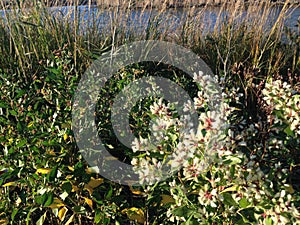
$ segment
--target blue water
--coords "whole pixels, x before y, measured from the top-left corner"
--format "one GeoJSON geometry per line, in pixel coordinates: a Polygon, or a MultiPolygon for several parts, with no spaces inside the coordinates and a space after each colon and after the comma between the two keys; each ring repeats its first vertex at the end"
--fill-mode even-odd
{"type": "MultiPolygon", "coordinates": [[[[96,22],[99,29],[105,28],[105,29],[109,28],[111,23],[113,28],[117,24],[112,24],[112,21],[118,21],[114,19],[118,17],[115,11],[100,11],[97,7],[79,6],[77,8],[70,6],[64,7],[52,7],[48,9],[54,16],[63,18],[65,17],[73,19],[76,11],[82,22],[81,29],[88,29],[89,25],[96,22]]],[[[157,14],[154,10],[146,10],[142,12],[142,11],[138,9],[136,10],[132,10],[129,16],[122,18],[122,22],[116,26],[122,25],[126,28],[134,28],[136,31],[140,29],[145,31],[145,29],[157,14]]],[[[165,13],[161,14],[156,18],[156,22],[161,24],[161,26],[170,30],[175,30],[187,15],[184,9],[178,10],[169,9],[165,13]]],[[[207,32],[207,28],[211,29],[216,22],[218,15],[222,18],[226,19],[226,11],[219,15],[219,8],[217,7],[212,7],[205,10],[200,19],[198,17],[200,8],[195,10],[193,15],[196,23],[201,23],[203,28],[203,32],[207,32]]],[[[285,26],[295,32],[299,32],[300,16],[300,7],[297,7],[292,11],[290,15],[285,21],[285,26]]],[[[276,20],[281,10],[281,6],[274,7],[268,21],[270,23],[265,26],[272,26],[276,20]]],[[[9,14],[9,10],[5,11],[0,11],[0,15],[4,16],[5,13],[9,14]]],[[[241,20],[246,13],[242,13],[241,20]]]]}

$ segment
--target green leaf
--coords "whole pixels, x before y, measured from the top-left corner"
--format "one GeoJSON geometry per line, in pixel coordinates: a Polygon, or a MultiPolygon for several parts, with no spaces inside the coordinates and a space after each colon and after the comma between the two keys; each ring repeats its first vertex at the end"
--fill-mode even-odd
{"type": "Polygon", "coordinates": [[[62,185],[62,190],[67,191],[65,192],[70,193],[72,189],[72,184],[69,182],[67,182],[62,185]]]}
{"type": "Polygon", "coordinates": [[[18,99],[26,93],[26,90],[22,89],[23,90],[19,90],[15,98],[16,99],[18,99]]]}
{"type": "Polygon", "coordinates": [[[82,162],[79,162],[75,165],[74,170],[74,176],[76,177],[80,177],[84,176],[85,172],[82,162]]]}
{"type": "Polygon", "coordinates": [[[239,186],[238,185],[235,185],[231,186],[223,190],[221,193],[230,192],[234,192],[238,190],[239,188],[239,186]]]}
{"type": "Polygon", "coordinates": [[[240,164],[242,161],[239,157],[230,155],[229,156],[225,156],[223,159],[224,161],[222,162],[226,165],[231,165],[240,164]]]}
{"type": "Polygon", "coordinates": [[[10,114],[14,116],[18,115],[16,114],[18,113],[14,110],[10,110],[10,114]]]}
{"type": "Polygon", "coordinates": [[[51,67],[49,68],[50,67],[47,68],[51,73],[49,75],[48,73],[48,78],[52,79],[50,80],[55,80],[56,78],[56,76],[52,75],[54,74],[57,75],[60,75],[61,74],[61,70],[58,68],[51,67]],[[53,74],[52,74],[51,74],[52,72],[53,74]]]}
{"type": "Polygon", "coordinates": [[[290,129],[290,126],[289,126],[285,128],[284,131],[288,136],[294,136],[294,132],[290,129]]]}
{"type": "Polygon", "coordinates": [[[45,203],[44,202],[44,207],[50,206],[53,202],[54,198],[53,193],[49,192],[51,193],[47,193],[47,199],[45,203]]]}
{"type": "Polygon", "coordinates": [[[247,198],[242,198],[239,202],[239,206],[242,208],[246,208],[251,204],[245,199],[247,198]]]}
{"type": "Polygon", "coordinates": [[[224,198],[224,203],[227,205],[233,206],[237,206],[238,205],[234,199],[233,199],[231,194],[229,193],[224,193],[222,194],[224,198]]]}
{"type": "Polygon", "coordinates": [[[200,223],[198,221],[192,220],[191,219],[183,223],[181,224],[183,225],[197,225],[200,223]]]}
{"type": "Polygon", "coordinates": [[[267,217],[266,220],[266,225],[273,225],[273,221],[272,221],[271,217],[267,217]]]}
{"type": "Polygon", "coordinates": [[[0,108],[9,108],[9,105],[3,102],[0,102],[0,108]]]}
{"type": "Polygon", "coordinates": [[[97,209],[96,210],[94,218],[94,222],[97,224],[99,224],[101,222],[102,218],[102,216],[103,216],[101,211],[97,209]]]}
{"type": "Polygon", "coordinates": [[[17,128],[18,132],[22,132],[23,130],[21,122],[18,122],[17,124],[17,128]]]}
{"type": "Polygon", "coordinates": [[[73,208],[73,209],[76,213],[81,214],[85,214],[86,213],[86,209],[82,206],[76,206],[74,207],[73,208]]]}
{"type": "Polygon", "coordinates": [[[36,196],[35,199],[36,203],[39,204],[44,205],[48,197],[48,194],[46,193],[42,194],[44,195],[36,196]]]}
{"type": "Polygon", "coordinates": [[[20,209],[15,208],[17,209],[13,209],[13,211],[11,215],[11,220],[14,221],[15,216],[16,216],[19,210],[20,209]]]}
{"type": "Polygon", "coordinates": [[[252,224],[244,220],[245,219],[242,215],[243,218],[239,220],[234,224],[237,225],[249,225],[247,224],[251,225],[252,224]]]}
{"type": "Polygon", "coordinates": [[[15,146],[20,148],[23,147],[27,142],[27,140],[25,139],[22,140],[15,146]]]}
{"type": "Polygon", "coordinates": [[[191,209],[186,206],[181,206],[183,207],[179,207],[173,210],[173,214],[180,217],[184,217],[186,218],[193,214],[194,210],[191,209]]]}
{"type": "Polygon", "coordinates": [[[36,109],[40,106],[38,105],[43,101],[37,101],[34,105],[33,109],[36,110],[38,110],[36,109]]]}
{"type": "Polygon", "coordinates": [[[111,198],[111,197],[113,193],[113,189],[111,185],[110,188],[108,192],[105,197],[106,200],[111,198]]]}
{"type": "Polygon", "coordinates": [[[50,182],[54,181],[57,176],[58,167],[56,165],[50,172],[47,176],[47,180],[50,182]]]}
{"type": "Polygon", "coordinates": [[[43,225],[45,221],[47,214],[47,212],[45,212],[36,223],[36,225],[43,225]]]}

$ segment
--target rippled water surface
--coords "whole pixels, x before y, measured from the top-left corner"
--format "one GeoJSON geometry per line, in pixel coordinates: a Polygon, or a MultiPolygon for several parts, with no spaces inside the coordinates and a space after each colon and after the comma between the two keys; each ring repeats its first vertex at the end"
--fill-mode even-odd
{"type": "MultiPolygon", "coordinates": [[[[71,21],[74,16],[75,8],[78,12],[79,17],[80,16],[82,24],[82,28],[87,27],[89,23],[93,23],[97,22],[99,28],[109,26],[113,20],[116,16],[115,12],[109,11],[103,11],[103,9],[99,10],[97,7],[79,6],[77,8],[70,6],[64,7],[52,7],[48,9],[56,16],[71,18],[71,21]]],[[[123,25],[126,24],[130,27],[136,27],[136,29],[145,27],[148,23],[155,15],[155,11],[148,10],[142,11],[138,9],[137,10],[133,10],[123,18],[123,25]]],[[[161,22],[166,24],[166,26],[174,26],[174,29],[186,15],[184,10],[177,10],[169,9],[164,13],[160,15],[161,22]]],[[[204,29],[206,24],[211,24],[205,27],[212,27],[216,20],[219,15],[219,8],[217,7],[206,8],[202,13],[202,16],[200,21],[203,25],[204,29]]],[[[294,31],[299,32],[298,28],[300,21],[300,7],[298,7],[293,9],[289,17],[285,20],[285,25],[290,28],[294,31]]],[[[279,14],[282,7],[278,6],[273,8],[271,15],[269,15],[269,22],[271,26],[276,20],[279,14]]],[[[199,8],[194,12],[196,20],[199,11],[204,9],[199,8]]],[[[6,12],[9,16],[9,10],[7,11],[0,11],[0,15],[4,16],[6,12]]],[[[221,18],[225,18],[227,13],[222,11],[221,18]]]]}

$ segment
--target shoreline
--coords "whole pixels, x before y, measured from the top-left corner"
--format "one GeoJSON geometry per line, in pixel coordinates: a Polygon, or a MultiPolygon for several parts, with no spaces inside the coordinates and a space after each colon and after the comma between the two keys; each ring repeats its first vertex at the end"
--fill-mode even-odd
{"type": "MultiPolygon", "coordinates": [[[[128,1],[124,0],[81,0],[83,1],[78,1],[78,5],[91,5],[91,6],[108,8],[115,7],[138,8],[162,8],[160,7],[167,8],[178,8],[203,7],[207,6],[214,7],[221,6],[222,4],[231,3],[227,0],[188,0],[190,1],[182,0],[166,0],[162,2],[161,0],[135,1],[129,6],[128,1]]],[[[49,7],[58,6],[75,6],[74,2],[70,2],[67,0],[60,1],[56,0],[43,0],[44,4],[49,7]]],[[[10,0],[5,1],[1,5],[2,9],[10,9],[13,5],[21,8],[26,7],[33,7],[32,3],[31,1],[23,3],[18,5],[16,4],[12,4],[10,0]]],[[[281,5],[285,4],[286,0],[269,0],[274,5],[281,5]]],[[[294,5],[300,8],[300,0],[293,0],[289,2],[289,5],[294,5]]],[[[246,4],[250,4],[255,2],[250,0],[246,0],[242,3],[246,4]]]]}
{"type": "MultiPolygon", "coordinates": [[[[131,5],[134,7],[139,8],[147,8],[151,7],[156,8],[156,7],[177,8],[202,7],[207,6],[220,6],[223,4],[231,3],[227,0],[191,0],[187,1],[183,0],[167,0],[163,1],[159,0],[152,0],[150,1],[137,1],[131,5]]],[[[93,1],[95,5],[99,6],[110,7],[120,7],[128,5],[128,1],[108,0],[97,0],[93,1]]],[[[271,3],[275,5],[281,5],[285,4],[285,0],[270,0],[271,3]]],[[[299,5],[300,7],[300,0],[294,0],[289,2],[289,5],[299,5]]],[[[242,3],[246,4],[250,4],[255,2],[256,1],[246,0],[242,3]]],[[[235,1],[236,3],[239,1],[235,1]]]]}

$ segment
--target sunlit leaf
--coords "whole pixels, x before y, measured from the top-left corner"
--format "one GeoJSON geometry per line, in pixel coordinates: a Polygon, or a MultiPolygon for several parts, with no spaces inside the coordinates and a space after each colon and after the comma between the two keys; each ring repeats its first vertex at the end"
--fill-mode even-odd
{"type": "Polygon", "coordinates": [[[247,208],[250,204],[245,197],[241,199],[240,198],[239,205],[242,209],[243,208],[247,208]]]}
{"type": "Polygon", "coordinates": [[[99,173],[99,167],[95,166],[96,167],[90,167],[85,170],[87,174],[99,173]]]}
{"type": "Polygon", "coordinates": [[[233,192],[238,190],[239,188],[239,186],[237,185],[233,185],[233,186],[226,188],[222,191],[220,192],[222,193],[229,192],[233,192]]]}
{"type": "Polygon", "coordinates": [[[101,185],[104,181],[104,179],[102,178],[94,179],[96,178],[91,177],[91,179],[88,184],[87,183],[84,187],[84,189],[88,190],[89,193],[92,194],[94,189],[101,185]]]}
{"type": "Polygon", "coordinates": [[[16,205],[19,206],[22,202],[22,200],[19,196],[16,201],[16,205]]]}
{"type": "Polygon", "coordinates": [[[36,223],[36,225],[43,225],[45,221],[47,216],[47,212],[45,212],[39,219],[36,223]]]}
{"type": "MultiPolygon", "coordinates": [[[[47,206],[52,209],[55,208],[59,208],[63,206],[65,206],[65,204],[61,200],[57,198],[53,198],[52,202],[50,203],[51,204],[47,206]]],[[[51,201],[51,199],[50,200],[48,196],[49,202],[51,201]]],[[[46,203],[45,204],[46,206],[46,203]]]]}
{"type": "Polygon", "coordinates": [[[136,195],[145,195],[145,193],[137,189],[135,189],[131,186],[129,186],[131,192],[136,195]]]}
{"type": "Polygon", "coordinates": [[[68,192],[64,191],[66,192],[64,192],[60,195],[58,196],[63,200],[65,200],[68,196],[69,195],[68,192]]]}
{"type": "Polygon", "coordinates": [[[68,168],[70,171],[74,171],[74,168],[70,166],[68,166],[68,168]]]}
{"type": "Polygon", "coordinates": [[[26,126],[29,128],[33,126],[34,125],[34,121],[32,121],[26,126]]]}
{"type": "Polygon", "coordinates": [[[114,149],[114,147],[112,145],[108,144],[105,145],[110,149],[114,149]]]}
{"type": "Polygon", "coordinates": [[[50,168],[41,168],[37,169],[35,173],[38,174],[49,174],[50,173],[52,169],[50,168]]]}
{"type": "Polygon", "coordinates": [[[133,207],[131,208],[122,210],[122,213],[127,215],[128,219],[132,221],[135,221],[141,224],[144,224],[145,220],[145,216],[143,210],[139,208],[133,207]]]}
{"type": "Polygon", "coordinates": [[[84,197],[85,202],[89,205],[92,210],[93,208],[93,201],[91,199],[84,197]]]}
{"type": "Polygon", "coordinates": [[[60,209],[58,213],[58,218],[61,220],[59,221],[63,221],[67,213],[68,209],[65,207],[64,207],[60,209]]]}
{"type": "Polygon", "coordinates": [[[8,224],[8,220],[6,219],[0,219],[0,225],[7,225],[8,224]]]}
{"type": "Polygon", "coordinates": [[[273,225],[273,221],[271,217],[267,217],[265,221],[265,224],[268,225],[273,225]]]}
{"type": "Polygon", "coordinates": [[[239,157],[230,155],[229,156],[225,156],[224,159],[223,163],[226,165],[231,165],[240,164],[242,161],[239,157]]]}
{"type": "Polygon", "coordinates": [[[5,184],[4,183],[3,187],[15,186],[16,184],[16,182],[9,182],[5,184]]]}

